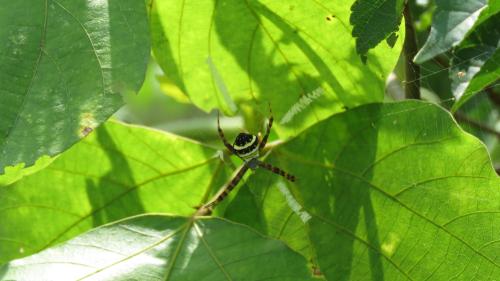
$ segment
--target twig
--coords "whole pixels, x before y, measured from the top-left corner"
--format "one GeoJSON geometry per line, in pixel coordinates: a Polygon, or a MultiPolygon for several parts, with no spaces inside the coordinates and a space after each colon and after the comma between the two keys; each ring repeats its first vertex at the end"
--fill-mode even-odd
{"type": "Polygon", "coordinates": [[[495,92],[492,87],[486,87],[485,90],[486,91],[491,102],[492,102],[498,106],[500,106],[500,94],[495,92]]]}
{"type": "Polygon", "coordinates": [[[496,131],[496,130],[477,121],[473,120],[469,118],[463,114],[456,112],[454,115],[455,119],[462,122],[466,123],[477,128],[481,130],[489,133],[494,135],[498,138],[500,139],[500,132],[496,131]]]}
{"type": "Polygon", "coordinates": [[[415,29],[414,28],[409,6],[408,1],[404,7],[403,13],[405,22],[405,38],[404,45],[405,67],[406,80],[405,87],[405,94],[406,98],[413,99],[420,99],[420,66],[414,63],[413,60],[414,57],[418,51],[415,29]]]}
{"type": "Polygon", "coordinates": [[[435,57],[434,57],[432,61],[443,68],[446,69],[450,67],[450,65],[448,61],[440,55],[439,55],[435,57]]]}
{"type": "MultiPolygon", "coordinates": [[[[496,92],[495,91],[492,86],[494,84],[498,82],[494,82],[484,88],[483,90],[486,91],[487,95],[491,102],[498,106],[500,106],[500,94],[496,92]]],[[[438,65],[445,69],[449,68],[450,66],[449,62],[444,58],[442,56],[438,55],[439,56],[434,57],[432,61],[438,65]]]]}

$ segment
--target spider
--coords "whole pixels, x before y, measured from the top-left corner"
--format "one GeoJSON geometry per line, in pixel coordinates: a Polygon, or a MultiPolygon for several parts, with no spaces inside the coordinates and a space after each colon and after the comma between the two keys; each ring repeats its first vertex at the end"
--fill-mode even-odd
{"type": "Polygon", "coordinates": [[[213,200],[205,205],[209,209],[211,209],[225,198],[234,188],[239,182],[247,171],[250,169],[255,170],[259,167],[266,169],[274,173],[279,175],[292,182],[296,181],[296,177],[272,165],[259,160],[260,152],[265,148],[273,122],[273,117],[270,107],[270,115],[267,128],[266,133],[261,140],[259,132],[258,136],[243,132],[238,134],[232,146],[225,138],[223,131],[220,126],[220,115],[218,112],[217,121],[218,133],[225,147],[233,154],[234,154],[244,161],[243,164],[228,184],[223,188],[219,192],[213,200]]]}

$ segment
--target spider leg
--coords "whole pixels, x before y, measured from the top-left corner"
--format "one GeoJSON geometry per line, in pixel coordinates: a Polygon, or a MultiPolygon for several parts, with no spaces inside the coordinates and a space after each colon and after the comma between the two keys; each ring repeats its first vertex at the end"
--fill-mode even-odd
{"type": "Polygon", "coordinates": [[[259,161],[258,164],[259,166],[272,172],[279,175],[292,182],[295,182],[297,178],[295,176],[288,173],[277,167],[273,166],[270,164],[259,161]]]}
{"type": "Polygon", "coordinates": [[[237,155],[235,150],[231,144],[227,141],[222,130],[220,126],[220,114],[218,110],[217,113],[217,121],[218,133],[223,143],[229,151],[233,152],[232,153],[237,155]]]}
{"type": "Polygon", "coordinates": [[[263,138],[259,145],[259,151],[263,149],[265,146],[267,142],[270,132],[273,122],[273,117],[271,107],[269,103],[269,107],[270,115],[267,128],[266,133],[263,138]]]}
{"type": "Polygon", "coordinates": [[[208,203],[204,206],[207,208],[211,209],[218,204],[227,197],[230,192],[235,188],[246,172],[247,170],[248,172],[249,166],[245,164],[237,171],[237,172],[234,176],[229,183],[227,183],[225,187],[224,187],[215,195],[215,199],[213,199],[208,203]]]}

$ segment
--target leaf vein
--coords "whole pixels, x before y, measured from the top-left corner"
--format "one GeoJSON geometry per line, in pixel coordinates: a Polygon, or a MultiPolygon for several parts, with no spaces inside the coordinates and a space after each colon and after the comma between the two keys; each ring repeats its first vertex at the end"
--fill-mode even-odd
{"type": "Polygon", "coordinates": [[[91,37],[88,31],[81,21],[71,12],[65,7],[56,0],[50,0],[55,3],[64,11],[74,19],[82,29],[88,40],[93,51],[94,56],[95,56],[99,66],[100,76],[101,74],[102,90],[104,94],[105,92],[105,84],[106,86],[102,63],[97,53],[94,42],[93,42],[91,37]]]}
{"type": "Polygon", "coordinates": [[[17,125],[20,119],[21,113],[23,112],[26,105],[27,98],[30,93],[36,76],[37,76],[38,70],[43,53],[43,49],[45,42],[47,28],[48,10],[48,0],[45,0],[45,11],[41,37],[38,57],[37,57],[30,81],[26,90],[26,93],[24,94],[22,103],[14,121],[11,127],[7,130],[4,141],[1,146],[5,145],[9,141],[9,136],[17,125]]]}

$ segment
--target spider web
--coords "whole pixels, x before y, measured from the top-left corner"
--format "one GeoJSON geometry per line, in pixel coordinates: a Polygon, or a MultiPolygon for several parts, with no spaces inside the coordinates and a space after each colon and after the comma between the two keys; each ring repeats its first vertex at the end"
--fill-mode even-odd
{"type": "MultiPolygon", "coordinates": [[[[498,90],[500,83],[499,79],[481,90],[473,93],[472,97],[453,114],[455,119],[463,129],[481,139],[488,149],[490,153],[495,169],[500,172],[500,107],[498,90]]],[[[461,59],[451,52],[447,52],[419,66],[420,68],[420,76],[418,80],[420,87],[421,99],[435,103],[449,110],[456,101],[454,93],[453,83],[465,82],[467,73],[461,69],[466,69],[478,59],[486,54],[485,52],[476,55],[466,60],[461,59]],[[455,65],[450,65],[451,61],[459,61],[455,65]]],[[[386,91],[386,100],[404,100],[404,87],[409,83],[415,81],[405,81],[404,71],[398,71],[398,67],[403,69],[403,62],[399,61],[397,69],[389,76],[386,91]]],[[[416,71],[414,67],[412,71],[416,71]]]]}

